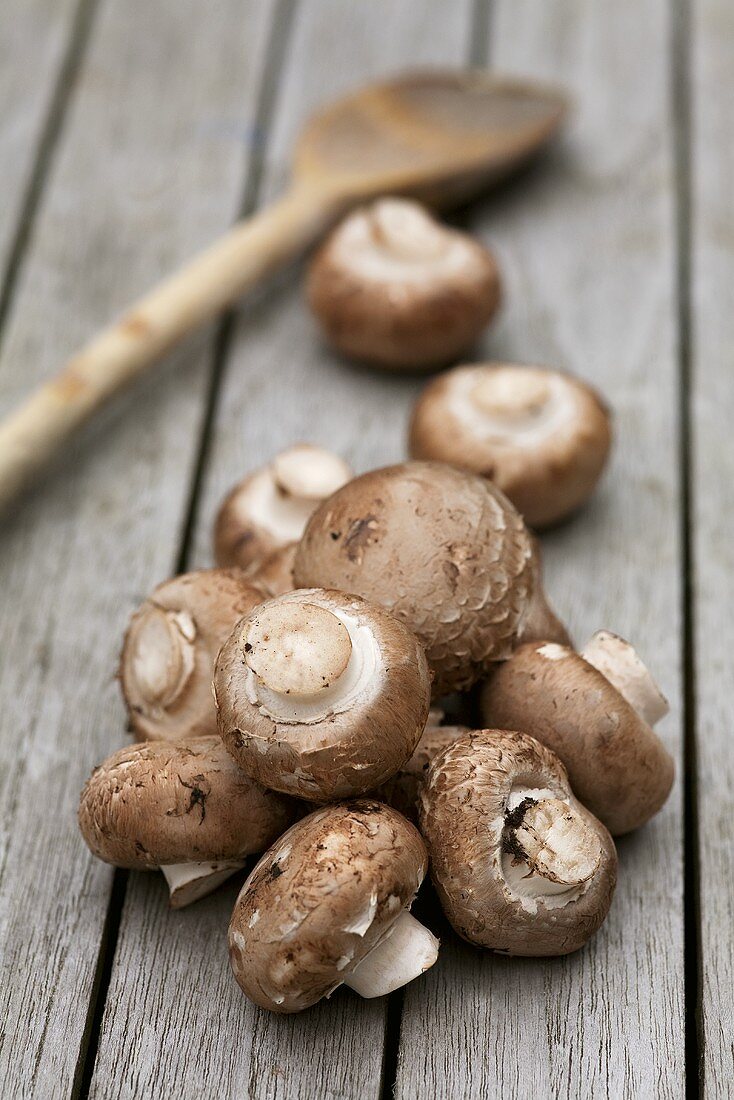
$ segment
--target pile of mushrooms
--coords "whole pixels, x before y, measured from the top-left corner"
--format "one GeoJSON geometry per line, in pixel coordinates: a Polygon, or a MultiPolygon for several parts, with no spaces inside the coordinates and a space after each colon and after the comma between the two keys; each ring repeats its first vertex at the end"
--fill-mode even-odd
{"type": "MultiPolygon", "coordinates": [[[[135,744],[118,750],[93,771],[80,797],[79,828],[94,856],[122,868],[163,871],[175,909],[199,900],[258,856],[240,891],[228,926],[229,958],[236,982],[255,1005],[279,1013],[301,1012],[345,984],[362,997],[383,996],[420,976],[438,961],[439,940],[409,912],[428,870],[443,911],[457,934],[478,947],[509,955],[556,956],[581,949],[607,919],[617,880],[614,837],[643,826],[662,808],[673,783],[673,761],[653,728],[667,711],[666,700],[629,642],[601,629],[580,653],[543,592],[541,545],[526,524],[544,527],[570,515],[590,495],[606,462],[611,440],[610,414],[593,389],[559,371],[506,364],[477,364],[448,371],[430,384],[412,414],[408,461],[354,477],[345,460],[321,447],[301,443],[271,457],[229,491],[214,522],[215,567],[184,574],[160,584],[132,616],[122,646],[119,680],[135,744]]],[[[489,251],[406,200],[383,200],[346,218],[315,257],[309,278],[309,298],[333,345],[384,367],[424,368],[454,359],[493,314],[500,294],[496,265],[489,251]]]]}

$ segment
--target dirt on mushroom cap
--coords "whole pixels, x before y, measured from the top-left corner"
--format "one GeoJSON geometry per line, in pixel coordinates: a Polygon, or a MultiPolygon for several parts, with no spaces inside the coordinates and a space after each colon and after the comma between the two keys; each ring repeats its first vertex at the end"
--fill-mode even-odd
{"type": "Polygon", "coordinates": [[[670,793],[674,777],[674,763],[658,736],[600,672],[569,647],[554,644],[529,643],[520,647],[509,661],[494,669],[482,691],[482,710],[485,721],[494,726],[523,729],[556,752],[566,766],[576,795],[617,836],[644,825],[662,806],[670,793]]]}
{"type": "Polygon", "coordinates": [[[616,882],[617,859],[613,841],[602,824],[573,797],[565,769],[556,756],[533,738],[513,731],[483,730],[469,733],[446,748],[432,764],[420,797],[420,826],[429,848],[432,878],[448,918],[459,935],[473,943],[508,954],[536,956],[565,954],[577,950],[598,930],[609,910],[616,882]],[[585,891],[567,904],[547,909],[541,897],[534,912],[522,904],[505,885],[502,867],[508,801],[515,785],[544,790],[565,801],[599,835],[603,859],[585,891]]]}
{"type": "Polygon", "coordinates": [[[79,825],[85,840],[95,856],[113,865],[135,869],[152,869],[164,864],[205,861],[238,860],[264,849],[295,819],[301,808],[293,800],[260,787],[237,768],[218,736],[208,736],[176,744],[166,740],[152,741],[120,749],[94,770],[82,791],[79,807],[79,825]]]}
{"type": "Polygon", "coordinates": [[[434,696],[468,689],[493,662],[508,657],[526,613],[535,579],[529,533],[517,512],[494,486],[479,477],[439,463],[411,462],[367,473],[349,483],[321,505],[309,521],[295,557],[294,580],[300,586],[323,586],[354,592],[384,606],[414,631],[423,644],[434,675],[434,696]]]}
{"type": "Polygon", "coordinates": [[[281,1013],[298,1012],[328,995],[372,948],[413,899],[427,870],[426,848],[418,830],[393,809],[371,799],[328,805],[293,825],[262,858],[241,890],[229,925],[230,961],[237,981],[248,997],[260,1006],[281,1013]]]}

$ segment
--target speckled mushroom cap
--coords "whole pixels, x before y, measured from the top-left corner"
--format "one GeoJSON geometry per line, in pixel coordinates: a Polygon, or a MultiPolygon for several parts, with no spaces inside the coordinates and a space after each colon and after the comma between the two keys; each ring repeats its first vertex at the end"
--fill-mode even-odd
{"type": "Polygon", "coordinates": [[[217,735],[174,744],[168,741],[153,741],[120,749],[94,770],[81,793],[78,816],[81,833],[94,855],[108,863],[132,869],[150,869],[169,864],[204,861],[239,860],[264,849],[293,821],[299,811],[297,802],[261,788],[237,768],[217,735]]]}
{"type": "Polygon", "coordinates": [[[307,519],[319,503],[352,477],[352,470],[341,457],[319,446],[299,443],[280,452],[267,464],[251,473],[231,489],[220,506],[214,525],[214,558],[219,566],[257,567],[275,551],[300,538],[307,519]]]}
{"type": "Polygon", "coordinates": [[[599,395],[581,380],[563,372],[540,367],[501,363],[485,363],[455,368],[432,381],[415,404],[409,432],[409,448],[412,458],[441,460],[491,478],[510,499],[531,527],[542,527],[557,522],[576,510],[591,494],[605,466],[611,443],[611,418],[599,395]]]}
{"type": "Polygon", "coordinates": [[[210,569],[183,574],[159,585],[133,615],[126,633],[120,661],[119,680],[133,730],[138,740],[164,738],[173,740],[216,733],[216,715],[211,690],[211,683],[216,656],[235,624],[265,598],[264,592],[246,580],[240,570],[210,569]]]}
{"type": "Polygon", "coordinates": [[[373,800],[360,800],[323,807],[292,826],[261,859],[245,883],[236,903],[229,927],[230,960],[236,980],[248,998],[260,1006],[282,1014],[306,1009],[335,990],[384,936],[403,911],[409,907],[425,875],[427,865],[426,848],[418,831],[395,810],[373,800]]]}
{"type": "Polygon", "coordinates": [[[294,581],[301,586],[319,585],[354,592],[387,608],[416,634],[424,646],[434,677],[435,697],[470,688],[492,662],[508,656],[526,616],[536,577],[529,534],[518,513],[493,485],[482,478],[439,463],[411,462],[370,472],[353,480],[320,506],[309,521],[296,554],[294,581]]]}
{"type": "Polygon", "coordinates": [[[432,877],[447,917],[460,936],[472,943],[511,955],[540,956],[562,955],[577,950],[598,930],[608,913],[616,883],[617,858],[614,844],[606,829],[573,795],[565,769],[554,754],[526,734],[492,730],[471,731],[450,745],[433,761],[420,796],[421,829],[430,852],[432,877]]]}
{"type": "Polygon", "coordinates": [[[530,641],[555,641],[565,645],[571,645],[572,641],[566,627],[558,617],[548,600],[544,589],[541,546],[538,538],[531,534],[532,560],[534,575],[533,592],[525,618],[516,639],[517,646],[530,641]]]}
{"type": "Polygon", "coordinates": [[[522,728],[558,754],[566,766],[575,793],[616,836],[645,824],[661,808],[671,791],[675,765],[660,739],[604,675],[569,647],[553,643],[530,643],[519,648],[510,660],[495,669],[482,691],[482,713],[487,724],[510,729],[522,728]]]}
{"type": "Polygon", "coordinates": [[[430,703],[430,675],[423,650],[413,633],[382,608],[342,592],[311,589],[294,591],[264,604],[236,626],[217,660],[214,684],[220,734],[238,766],[263,785],[313,801],[330,801],[369,792],[392,775],[414,751],[426,721],[430,703]]]}
{"type": "Polygon", "coordinates": [[[411,821],[417,823],[419,794],[431,763],[437,755],[461,736],[469,732],[467,727],[459,725],[450,725],[442,726],[428,722],[413,754],[397,773],[375,791],[376,797],[392,806],[411,821]]]}
{"type": "Polygon", "coordinates": [[[499,268],[489,250],[463,232],[438,223],[418,202],[386,197],[353,212],[332,233],[313,259],[308,276],[306,295],[329,343],[345,354],[387,369],[425,370],[452,361],[472,344],[497,310],[500,298],[499,268]]]}

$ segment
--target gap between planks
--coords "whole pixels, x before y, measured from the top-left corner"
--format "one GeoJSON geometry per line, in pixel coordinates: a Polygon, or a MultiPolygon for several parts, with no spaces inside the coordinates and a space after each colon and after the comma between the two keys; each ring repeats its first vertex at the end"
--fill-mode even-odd
{"type": "MultiPolygon", "coordinates": [[[[275,11],[265,52],[266,58],[254,116],[256,146],[245,171],[242,195],[237,218],[247,217],[256,209],[265,160],[270,127],[277,100],[279,78],[291,31],[298,0],[275,0],[275,11]]],[[[88,1097],[95,1066],[104,1014],[129,880],[129,872],[116,868],[114,874],[97,963],[93,993],[89,1006],[88,1023],[84,1032],[71,1096],[84,1100],[88,1097]]],[[[197,520],[199,499],[221,384],[236,313],[234,308],[225,312],[216,327],[212,345],[210,376],[190,492],[179,538],[174,573],[186,571],[190,554],[192,535],[197,520]]],[[[97,0],[81,0],[80,7],[96,5],[97,0]]],[[[80,54],[74,74],[79,70],[80,54]]]]}
{"type": "Polygon", "coordinates": [[[696,692],[696,658],[694,616],[694,576],[693,535],[694,485],[692,465],[691,236],[691,151],[692,129],[691,100],[691,33],[690,0],[674,0],[673,32],[671,46],[671,75],[675,168],[678,343],[679,399],[678,408],[680,503],[682,661],[683,785],[684,885],[684,938],[685,960],[684,975],[686,1097],[695,1100],[701,1095],[703,1060],[699,824],[696,692]]]}
{"type": "Polygon", "coordinates": [[[79,0],[71,22],[69,34],[37,145],[29,178],[21,204],[16,229],[9,247],[7,260],[0,284],[0,344],[29,241],[63,127],[78,75],[84,60],[99,0],[79,0]]]}

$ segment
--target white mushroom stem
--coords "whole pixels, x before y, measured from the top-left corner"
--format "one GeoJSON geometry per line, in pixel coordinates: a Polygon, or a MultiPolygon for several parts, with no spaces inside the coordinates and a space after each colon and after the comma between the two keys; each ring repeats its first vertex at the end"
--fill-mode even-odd
{"type": "Polygon", "coordinates": [[[550,399],[551,389],[548,379],[543,373],[530,368],[518,369],[514,367],[504,368],[500,367],[482,376],[472,389],[472,397],[475,404],[481,411],[493,417],[510,422],[540,414],[550,399]]]}
{"type": "Polygon", "coordinates": [[[601,842],[597,833],[585,819],[565,801],[547,789],[518,789],[511,794],[505,818],[502,861],[505,880],[513,893],[524,899],[544,899],[547,905],[563,905],[577,897],[598,869],[602,856],[601,842]]]}
{"type": "Polygon", "coordinates": [[[432,966],[437,961],[439,942],[430,931],[412,916],[408,910],[404,910],[376,946],[345,979],[345,984],[364,998],[373,998],[387,995],[418,977],[432,966]]]}
{"type": "Polygon", "coordinates": [[[161,869],[169,887],[169,903],[171,908],[178,909],[185,907],[202,898],[215,890],[225,881],[246,865],[244,863],[222,861],[218,862],[199,862],[165,865],[161,869]]]}
{"type": "Polygon", "coordinates": [[[281,452],[272,460],[272,471],[276,483],[283,492],[293,497],[312,502],[318,502],[329,496],[349,480],[352,475],[350,467],[338,456],[323,448],[306,444],[298,444],[281,452]]]}
{"type": "Polygon", "coordinates": [[[601,673],[627,701],[645,722],[652,727],[669,712],[669,704],[648,670],[631,645],[619,636],[608,631],[603,630],[596,632],[581,652],[581,656],[601,673]]]}

